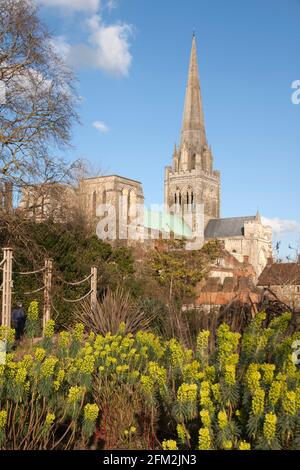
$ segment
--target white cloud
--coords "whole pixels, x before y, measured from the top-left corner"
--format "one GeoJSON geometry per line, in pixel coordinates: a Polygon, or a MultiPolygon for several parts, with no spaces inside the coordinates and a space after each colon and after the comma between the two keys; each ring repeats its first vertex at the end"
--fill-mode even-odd
{"type": "Polygon", "coordinates": [[[71,51],[71,46],[67,41],[66,36],[62,35],[60,36],[52,37],[50,42],[55,52],[65,59],[70,55],[71,51]]]}
{"type": "Polygon", "coordinates": [[[133,32],[132,27],[125,23],[120,23],[109,25],[104,24],[99,15],[93,15],[86,21],[88,36],[88,43],[73,45],[69,44],[64,36],[59,36],[54,39],[53,44],[56,51],[60,53],[69,64],[75,67],[90,67],[103,70],[111,74],[127,76],[132,60],[132,56],[129,50],[130,46],[129,39],[133,32]]]}
{"type": "Polygon", "coordinates": [[[117,0],[107,0],[107,8],[110,10],[112,10],[116,8],[117,6],[117,2],[118,4],[117,0]]]}
{"type": "Polygon", "coordinates": [[[93,124],[93,127],[99,131],[101,133],[107,133],[109,131],[109,127],[103,122],[99,121],[95,121],[93,124]]]}
{"type": "Polygon", "coordinates": [[[94,13],[98,11],[100,7],[101,1],[102,0],[38,0],[39,3],[46,6],[55,7],[64,7],[77,11],[88,11],[94,13]]]}
{"type": "Polygon", "coordinates": [[[284,219],[276,218],[269,219],[269,218],[262,217],[262,220],[263,224],[267,225],[272,227],[274,234],[279,235],[285,234],[288,233],[299,233],[300,235],[300,222],[293,220],[284,219]]]}

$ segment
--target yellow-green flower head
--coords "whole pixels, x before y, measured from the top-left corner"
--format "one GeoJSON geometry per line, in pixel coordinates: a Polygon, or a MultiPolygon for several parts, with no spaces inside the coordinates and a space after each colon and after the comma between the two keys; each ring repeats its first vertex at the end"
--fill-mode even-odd
{"type": "Polygon", "coordinates": [[[46,378],[47,378],[51,377],[54,373],[54,369],[56,364],[57,364],[58,360],[56,357],[51,357],[51,355],[48,359],[47,357],[43,363],[42,363],[40,371],[42,376],[46,378]]]}
{"type": "Polygon", "coordinates": [[[98,370],[100,374],[101,373],[105,370],[105,367],[103,366],[99,366],[98,370]]]}
{"type": "Polygon", "coordinates": [[[220,363],[224,364],[227,358],[237,349],[241,335],[239,333],[235,333],[231,332],[227,324],[223,324],[218,327],[217,334],[218,352],[220,363]]]}
{"type": "Polygon", "coordinates": [[[226,358],[226,365],[232,365],[236,366],[238,364],[239,360],[239,354],[235,353],[231,354],[226,358]]]}
{"type": "Polygon", "coordinates": [[[289,355],[288,360],[286,361],[284,369],[287,376],[292,378],[296,376],[298,370],[296,365],[292,362],[292,355],[289,355]]]}
{"type": "Polygon", "coordinates": [[[0,430],[4,429],[6,425],[7,419],[7,412],[4,410],[0,410],[0,430]]]}
{"type": "Polygon", "coordinates": [[[20,367],[24,367],[26,369],[30,369],[33,363],[33,356],[32,358],[31,354],[25,354],[23,357],[21,362],[20,363],[20,367]]]}
{"type": "Polygon", "coordinates": [[[296,413],[297,408],[296,405],[296,393],[293,391],[288,391],[290,392],[286,392],[283,398],[282,402],[282,406],[285,413],[289,415],[295,415],[296,413]]]}
{"type": "Polygon", "coordinates": [[[94,352],[93,348],[90,344],[89,342],[86,342],[84,347],[81,349],[81,353],[85,356],[87,355],[91,355],[95,353],[94,352]]]}
{"type": "Polygon", "coordinates": [[[166,383],[167,377],[167,372],[165,368],[159,366],[159,364],[155,362],[150,361],[148,364],[148,372],[149,374],[160,387],[161,387],[166,383]]]}
{"type": "Polygon", "coordinates": [[[88,341],[91,343],[95,341],[95,338],[96,336],[94,332],[90,332],[88,337],[88,341]]]}
{"type": "Polygon", "coordinates": [[[269,327],[273,329],[275,329],[283,333],[284,332],[285,332],[290,322],[291,318],[291,313],[287,312],[278,317],[274,318],[270,323],[269,327]]]}
{"type": "Polygon", "coordinates": [[[250,364],[250,365],[246,374],[246,382],[250,392],[252,395],[259,387],[260,389],[260,383],[261,375],[259,371],[258,370],[259,365],[257,364],[250,364]]]}
{"type": "Polygon", "coordinates": [[[226,450],[231,450],[233,446],[233,444],[231,440],[225,440],[223,443],[223,449],[226,450]]]}
{"type": "Polygon", "coordinates": [[[277,418],[275,414],[273,413],[270,413],[266,414],[264,422],[263,431],[264,437],[269,441],[270,441],[275,438],[276,430],[277,418]]]}
{"type": "Polygon", "coordinates": [[[205,369],[205,378],[211,383],[215,380],[216,376],[216,370],[214,366],[207,366],[205,369]]]}
{"type": "Polygon", "coordinates": [[[40,362],[42,362],[46,355],[46,352],[44,348],[41,348],[39,347],[35,349],[34,352],[35,359],[40,362]]]}
{"type": "Polygon", "coordinates": [[[210,415],[209,410],[204,409],[200,411],[200,416],[203,426],[209,428],[211,424],[211,419],[210,415]]]}
{"type": "Polygon", "coordinates": [[[6,326],[2,325],[1,327],[0,325],[0,341],[5,341],[9,344],[13,344],[15,339],[15,329],[9,328],[6,326]]]}
{"type": "Polygon", "coordinates": [[[84,419],[87,421],[95,422],[97,418],[99,413],[99,409],[97,405],[98,404],[86,404],[84,408],[84,419]]]}
{"type": "Polygon", "coordinates": [[[54,336],[55,322],[54,320],[49,320],[46,324],[44,330],[44,336],[50,338],[52,338],[54,336]]]}
{"type": "Polygon", "coordinates": [[[75,386],[71,387],[70,388],[68,394],[68,402],[72,404],[77,402],[81,400],[82,397],[85,390],[83,387],[75,386]]]}
{"type": "Polygon", "coordinates": [[[256,389],[253,395],[252,402],[252,411],[255,416],[263,414],[264,408],[265,391],[264,390],[260,388],[261,389],[256,389]]]}
{"type": "Polygon", "coordinates": [[[269,390],[269,394],[268,396],[270,403],[274,406],[275,406],[280,398],[282,390],[282,384],[281,382],[276,380],[272,382],[269,390]]]}
{"type": "Polygon", "coordinates": [[[119,342],[117,341],[113,341],[111,344],[111,349],[113,350],[117,350],[119,347],[119,342]]]}
{"type": "Polygon", "coordinates": [[[165,440],[162,442],[162,446],[163,450],[178,450],[177,444],[175,440],[165,440]]]}
{"type": "Polygon", "coordinates": [[[118,330],[120,334],[124,334],[126,329],[126,325],[125,322],[121,322],[119,326],[119,329],[118,330]]]}
{"type": "Polygon", "coordinates": [[[218,383],[214,384],[212,384],[211,387],[212,393],[214,398],[216,402],[220,404],[222,400],[221,397],[221,393],[220,384],[218,383]]]}
{"type": "Polygon", "coordinates": [[[105,363],[106,367],[110,367],[108,366],[113,365],[117,363],[117,359],[114,357],[108,356],[106,359],[105,363]]]}
{"type": "Polygon", "coordinates": [[[124,435],[127,437],[129,435],[129,431],[127,430],[128,429],[124,430],[124,435]]]}
{"type": "Polygon", "coordinates": [[[93,355],[86,355],[85,357],[79,360],[77,365],[79,369],[80,372],[86,374],[92,374],[94,370],[95,363],[95,359],[93,355]]]}
{"type": "Polygon", "coordinates": [[[129,431],[130,431],[131,434],[135,434],[136,432],[136,427],[135,426],[131,426],[129,431]]]}
{"type": "Polygon", "coordinates": [[[182,347],[179,342],[175,339],[171,339],[169,342],[169,348],[171,355],[171,365],[175,367],[182,367],[184,360],[184,352],[182,347]]]}
{"type": "Polygon", "coordinates": [[[235,373],[236,371],[235,365],[231,365],[233,364],[227,365],[226,363],[225,368],[225,382],[229,385],[234,385],[236,381],[235,373]]]}
{"type": "Polygon", "coordinates": [[[133,349],[130,349],[128,353],[128,357],[132,357],[137,353],[137,349],[135,348],[131,348],[133,349]]]}
{"type": "Polygon", "coordinates": [[[251,450],[251,446],[250,443],[249,443],[245,441],[241,441],[239,445],[239,450],[251,450]]]}
{"type": "Polygon", "coordinates": [[[151,377],[150,376],[142,375],[140,380],[141,386],[143,390],[147,395],[151,395],[153,391],[154,383],[151,377]]]}
{"type": "Polygon", "coordinates": [[[61,368],[58,372],[57,376],[57,380],[61,382],[64,380],[65,376],[65,371],[62,369],[61,368]]]}
{"type": "Polygon", "coordinates": [[[184,382],[185,381],[190,381],[195,382],[195,379],[196,381],[198,377],[200,372],[200,365],[198,361],[194,361],[189,364],[185,364],[183,367],[182,373],[184,382]]]}
{"type": "Polygon", "coordinates": [[[47,415],[45,421],[45,425],[48,427],[52,426],[55,420],[55,414],[53,413],[47,413],[47,415]]]}
{"type": "Polygon", "coordinates": [[[18,384],[24,384],[26,380],[27,375],[27,371],[26,368],[22,367],[19,367],[17,371],[15,377],[15,382],[18,384]]]}
{"type": "Polygon", "coordinates": [[[270,364],[264,363],[266,364],[262,364],[260,368],[262,372],[263,376],[263,378],[262,379],[265,384],[271,384],[273,380],[274,376],[275,366],[274,364],[270,364]]]}
{"type": "Polygon", "coordinates": [[[205,428],[200,428],[199,433],[199,450],[210,450],[211,446],[211,442],[210,433],[209,429],[204,427],[205,428]]]}
{"type": "Polygon", "coordinates": [[[296,392],[296,408],[299,409],[300,407],[300,387],[299,385],[296,389],[295,394],[296,392]]]}
{"type": "Polygon", "coordinates": [[[69,332],[63,331],[59,333],[58,338],[58,343],[59,347],[66,349],[69,348],[71,341],[71,336],[69,332]]]}
{"type": "Polygon", "coordinates": [[[228,424],[228,418],[226,412],[223,410],[222,410],[218,412],[218,422],[220,429],[225,429],[228,424]]]}
{"type": "Polygon", "coordinates": [[[81,342],[83,338],[84,332],[84,325],[80,323],[77,323],[74,328],[73,335],[73,336],[76,340],[81,342]]]}
{"type": "Polygon", "coordinates": [[[189,384],[183,383],[178,389],[177,394],[177,398],[180,403],[192,403],[196,402],[197,398],[197,385],[195,384],[189,384]]]}
{"type": "Polygon", "coordinates": [[[183,424],[179,423],[178,425],[177,423],[177,433],[178,437],[181,442],[185,442],[186,438],[185,428],[184,428],[183,424]]]}
{"type": "Polygon", "coordinates": [[[200,331],[197,337],[197,349],[200,353],[208,347],[208,342],[210,334],[210,331],[208,330],[202,330],[204,331],[200,331]]]}
{"type": "Polygon", "coordinates": [[[39,316],[39,305],[37,301],[32,301],[29,306],[28,308],[27,317],[29,320],[34,321],[38,320],[39,316]]]}

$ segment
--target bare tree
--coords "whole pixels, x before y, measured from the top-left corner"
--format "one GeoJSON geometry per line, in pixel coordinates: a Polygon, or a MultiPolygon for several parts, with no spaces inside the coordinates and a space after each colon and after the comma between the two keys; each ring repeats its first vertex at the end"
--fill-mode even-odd
{"type": "Polygon", "coordinates": [[[63,63],[52,46],[52,38],[39,18],[37,8],[31,0],[0,0],[0,82],[4,85],[6,93],[4,103],[0,105],[0,186],[9,181],[16,187],[21,187],[38,183],[47,183],[61,181],[65,178],[67,170],[65,163],[62,159],[56,156],[70,142],[71,130],[73,124],[78,118],[76,111],[76,104],[77,98],[73,73],[63,63]]]}

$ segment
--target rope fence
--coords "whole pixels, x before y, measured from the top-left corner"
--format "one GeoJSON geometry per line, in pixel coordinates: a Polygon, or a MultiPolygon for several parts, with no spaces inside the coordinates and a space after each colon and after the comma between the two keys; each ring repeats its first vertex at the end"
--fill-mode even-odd
{"type": "MultiPolygon", "coordinates": [[[[52,308],[56,313],[59,313],[53,305],[52,296],[53,262],[51,259],[45,259],[44,267],[33,271],[21,272],[12,271],[13,259],[13,250],[10,248],[3,248],[3,258],[0,264],[0,269],[3,273],[3,281],[0,288],[2,292],[2,312],[0,325],[11,327],[11,314],[13,279],[13,275],[28,276],[38,274],[43,274],[43,286],[31,291],[22,293],[25,295],[32,295],[43,291],[44,295],[43,312],[43,332],[47,323],[51,318],[51,312],[52,308]]],[[[90,275],[79,281],[66,281],[57,275],[58,280],[65,285],[70,286],[78,286],[90,281],[90,291],[77,299],[69,299],[62,297],[61,300],[67,303],[75,303],[80,302],[90,297],[91,308],[94,310],[97,302],[97,268],[92,266],[90,275]]]]}

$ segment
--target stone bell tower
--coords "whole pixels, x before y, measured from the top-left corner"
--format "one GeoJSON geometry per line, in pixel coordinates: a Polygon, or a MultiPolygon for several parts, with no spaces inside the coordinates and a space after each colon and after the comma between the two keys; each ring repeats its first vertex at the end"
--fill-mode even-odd
{"type": "MultiPolygon", "coordinates": [[[[193,35],[189,69],[184,108],[180,143],[178,147],[175,145],[173,156],[173,165],[165,167],[165,205],[169,206],[172,212],[183,215],[187,212],[192,212],[202,203],[204,207],[204,227],[198,229],[202,231],[210,219],[215,219],[220,217],[220,173],[213,170],[213,157],[211,149],[207,143],[198,69],[196,45],[196,40],[195,35],[193,35]]],[[[203,233],[198,233],[199,237],[203,237],[203,233]]]]}

